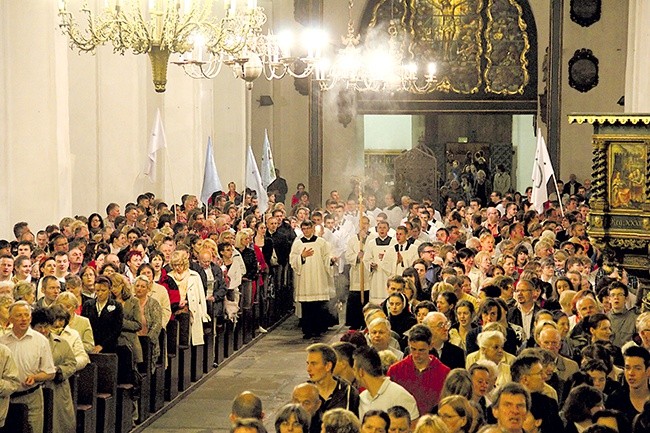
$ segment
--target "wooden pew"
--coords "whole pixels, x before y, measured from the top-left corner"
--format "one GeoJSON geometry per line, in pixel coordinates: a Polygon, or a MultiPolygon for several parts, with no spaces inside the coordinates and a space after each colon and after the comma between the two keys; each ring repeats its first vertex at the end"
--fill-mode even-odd
{"type": "Polygon", "coordinates": [[[133,352],[128,346],[118,346],[117,350],[118,360],[118,377],[117,390],[116,413],[116,433],[124,433],[129,432],[133,426],[134,398],[136,378],[133,369],[133,352]]]}
{"type": "Polygon", "coordinates": [[[44,416],[43,421],[43,433],[53,433],[53,425],[54,403],[54,393],[53,389],[47,386],[42,386],[43,398],[43,410],[44,416]]]}
{"type": "Polygon", "coordinates": [[[139,398],[137,399],[138,409],[138,418],[137,422],[141,423],[150,416],[151,398],[151,389],[152,375],[151,375],[153,360],[153,344],[148,336],[140,336],[139,338],[143,352],[143,362],[137,366],[141,376],[141,386],[139,398]]]}
{"type": "Polygon", "coordinates": [[[226,325],[223,318],[217,318],[216,326],[215,331],[216,334],[214,351],[215,353],[215,362],[219,365],[225,360],[227,351],[226,346],[226,325]]]}
{"type": "Polygon", "coordinates": [[[97,385],[97,412],[96,433],[115,433],[116,421],[116,402],[117,398],[118,366],[118,358],[117,354],[90,354],[91,361],[97,365],[97,372],[98,376],[97,385]]]}
{"type": "Polygon", "coordinates": [[[162,328],[159,338],[159,344],[161,349],[161,353],[159,357],[156,361],[156,367],[154,373],[152,371],[150,389],[150,412],[153,413],[158,411],[164,406],[165,396],[165,370],[163,362],[163,355],[166,359],[166,352],[162,349],[167,347],[166,330],[162,328]]]}
{"type": "Polygon", "coordinates": [[[5,425],[0,429],[0,433],[11,433],[28,432],[32,430],[28,422],[28,410],[27,405],[18,403],[10,403],[8,410],[7,417],[5,421],[5,425]]]}
{"type": "Polygon", "coordinates": [[[165,373],[165,400],[170,401],[174,399],[178,394],[178,374],[179,370],[178,366],[179,362],[179,352],[178,348],[179,332],[178,323],[176,320],[172,320],[168,323],[166,331],[167,333],[168,364],[165,373]]]}
{"type": "Polygon", "coordinates": [[[191,380],[191,364],[190,331],[190,321],[189,314],[184,314],[177,316],[176,321],[178,322],[179,332],[178,357],[178,388],[179,392],[185,391],[190,386],[191,380]]]}
{"type": "Polygon", "coordinates": [[[98,384],[98,369],[96,363],[89,363],[86,367],[75,374],[77,385],[77,408],[76,412],[77,416],[77,433],[94,433],[96,430],[96,419],[98,384]]]}

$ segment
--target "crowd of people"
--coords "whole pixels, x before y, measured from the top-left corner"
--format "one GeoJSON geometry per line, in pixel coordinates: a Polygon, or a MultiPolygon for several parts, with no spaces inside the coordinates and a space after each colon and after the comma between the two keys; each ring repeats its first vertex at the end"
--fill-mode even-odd
{"type": "MultiPolygon", "coordinates": [[[[372,189],[355,188],[346,201],[334,190],[320,207],[312,203],[303,183],[285,206],[286,183],[276,181],[269,190],[269,208],[261,210],[254,190],[240,193],[232,181],[226,191],[215,193],[204,208],[195,195],[183,195],[180,204],[169,205],[147,192],[122,208],[111,202],[103,215],[69,217],[34,233],[27,222],[15,223],[13,241],[0,241],[0,367],[7,392],[0,394],[0,424],[10,401],[27,404],[33,431],[43,431],[42,385],[55,391],[55,431],[70,432],[75,419],[67,378],[89,363],[88,353],[110,353],[124,345],[133,352],[134,370],[144,362],[138,336],[148,336],[154,344],[154,360],[161,352],[157,337],[172,317],[184,318],[180,344],[201,345],[212,316],[232,320],[253,308],[268,309],[270,304],[295,305],[304,339],[316,339],[342,319],[349,330],[332,346],[315,341],[307,348],[307,381],[294,388],[292,403],[279,412],[275,425],[279,433],[355,432],[374,433],[507,431],[512,432],[644,432],[650,419],[650,353],[650,305],[636,279],[626,274],[608,251],[599,251],[588,239],[589,190],[572,178],[539,214],[530,203],[530,189],[524,195],[492,190],[486,200],[476,197],[454,201],[450,195],[440,204],[372,189]],[[208,303],[214,304],[215,314],[208,314],[208,303]]],[[[233,404],[233,429],[260,429],[261,401],[251,393],[244,393],[233,404]]]]}

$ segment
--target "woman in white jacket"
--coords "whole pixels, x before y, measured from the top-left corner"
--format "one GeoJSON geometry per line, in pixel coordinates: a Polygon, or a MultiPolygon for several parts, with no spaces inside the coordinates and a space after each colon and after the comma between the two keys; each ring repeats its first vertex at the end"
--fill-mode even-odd
{"type": "Polygon", "coordinates": [[[180,296],[179,311],[177,314],[184,311],[190,313],[190,328],[191,342],[194,346],[204,344],[203,331],[203,323],[211,321],[207,312],[207,308],[204,289],[200,277],[198,273],[189,269],[189,260],[187,252],[178,250],[172,254],[170,262],[172,269],[169,275],[176,283],[178,287],[180,296]]]}

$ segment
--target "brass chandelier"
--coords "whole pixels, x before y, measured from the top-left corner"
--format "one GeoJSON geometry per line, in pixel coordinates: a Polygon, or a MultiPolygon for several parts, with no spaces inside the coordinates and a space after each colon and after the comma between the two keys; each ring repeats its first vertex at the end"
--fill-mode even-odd
{"type": "MultiPolygon", "coordinates": [[[[365,92],[395,92],[402,91],[418,94],[425,94],[434,90],[438,82],[436,76],[436,63],[428,63],[426,72],[422,75],[419,74],[417,62],[405,62],[396,18],[392,16],[387,27],[387,35],[378,40],[367,41],[360,46],[360,35],[355,34],[354,22],[352,13],[355,0],[349,0],[348,5],[349,17],[346,36],[342,36],[343,47],[338,53],[331,64],[325,59],[321,59],[315,70],[314,78],[319,84],[321,90],[326,91],[336,87],[340,87],[354,91],[365,92]]],[[[391,14],[394,9],[391,3],[391,14]]]]}
{"type": "Polygon", "coordinates": [[[102,9],[96,13],[91,10],[87,0],[83,1],[81,11],[87,24],[83,30],[68,8],[68,0],[59,0],[60,27],[69,40],[70,48],[93,54],[98,46],[111,44],[115,53],[123,54],[128,51],[138,54],[147,54],[151,61],[155,92],[165,92],[167,67],[171,55],[201,51],[209,55],[224,59],[238,59],[251,47],[255,47],[263,26],[268,20],[262,8],[257,6],[257,0],[104,0],[102,9]]]}

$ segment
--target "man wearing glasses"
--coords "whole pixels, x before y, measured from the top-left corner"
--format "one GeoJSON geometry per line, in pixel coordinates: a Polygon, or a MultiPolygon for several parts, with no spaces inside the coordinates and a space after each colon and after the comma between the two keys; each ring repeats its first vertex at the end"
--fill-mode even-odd
{"type": "Polygon", "coordinates": [[[540,309],[536,302],[541,292],[531,281],[525,280],[520,280],[517,285],[514,292],[514,296],[517,302],[516,305],[509,309],[507,318],[509,322],[522,327],[524,334],[524,341],[528,340],[533,334],[534,316],[540,309]]]}
{"type": "Polygon", "coordinates": [[[559,432],[563,431],[564,426],[562,421],[558,414],[559,410],[557,401],[550,397],[542,393],[545,384],[544,377],[544,369],[540,358],[533,355],[521,355],[515,359],[510,368],[513,382],[517,382],[525,388],[531,394],[532,402],[537,408],[543,410],[544,414],[541,418],[543,421],[543,426],[542,431],[553,432],[559,432]]]}
{"type": "Polygon", "coordinates": [[[420,259],[424,260],[426,267],[426,271],[425,275],[426,285],[425,291],[428,291],[430,293],[431,288],[434,284],[440,280],[440,276],[441,266],[434,263],[435,255],[435,250],[432,243],[428,242],[424,242],[419,245],[418,250],[418,254],[420,259]]]}
{"type": "Polygon", "coordinates": [[[445,315],[439,312],[429,312],[422,323],[431,330],[432,337],[430,353],[440,359],[441,362],[451,369],[458,368],[465,368],[465,358],[464,351],[459,347],[448,342],[449,338],[449,331],[451,324],[445,315]]]}
{"type": "Polygon", "coordinates": [[[635,331],[635,324],[638,314],[635,308],[627,310],[626,306],[626,302],[629,291],[627,285],[619,281],[615,281],[609,286],[608,291],[611,309],[607,315],[610,321],[613,333],[614,333],[613,342],[617,347],[621,348],[626,342],[631,341],[635,331]]]}

